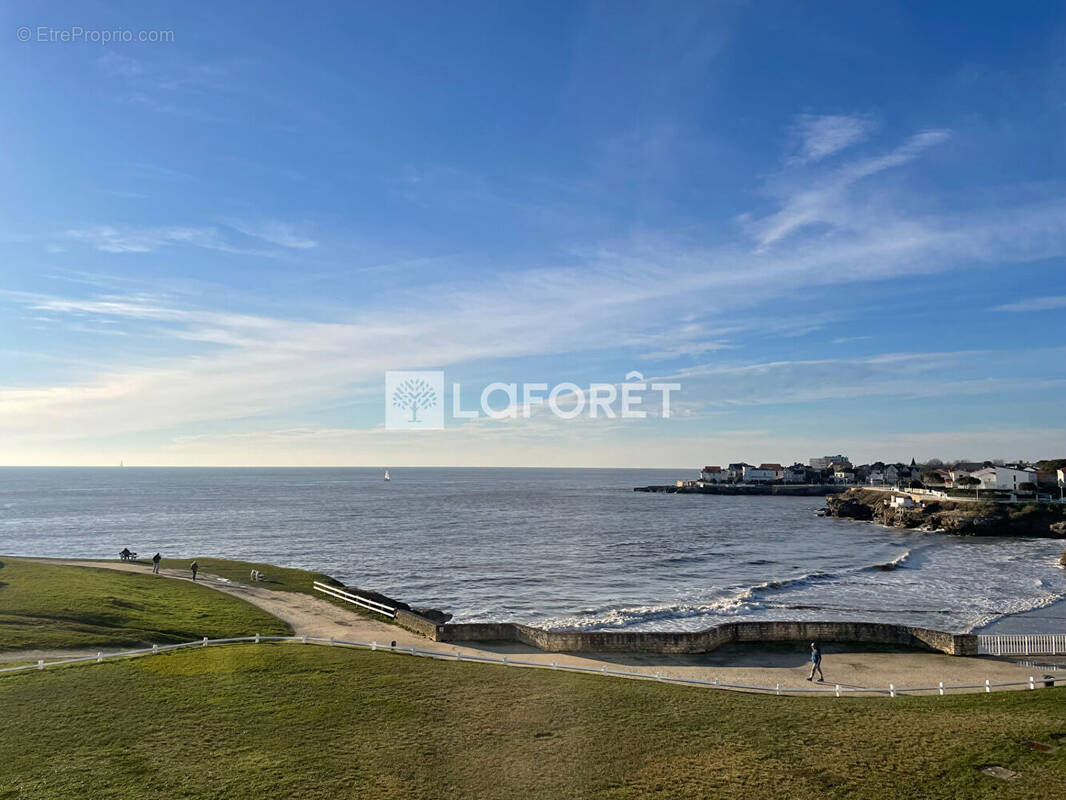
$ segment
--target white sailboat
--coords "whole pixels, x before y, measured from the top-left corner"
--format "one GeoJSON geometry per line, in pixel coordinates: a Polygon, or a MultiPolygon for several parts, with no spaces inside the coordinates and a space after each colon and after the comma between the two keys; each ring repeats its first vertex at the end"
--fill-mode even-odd
{"type": "Polygon", "coordinates": [[[390,475],[388,470],[385,470],[384,476],[384,480],[386,481],[390,481],[391,480],[390,475]]]}

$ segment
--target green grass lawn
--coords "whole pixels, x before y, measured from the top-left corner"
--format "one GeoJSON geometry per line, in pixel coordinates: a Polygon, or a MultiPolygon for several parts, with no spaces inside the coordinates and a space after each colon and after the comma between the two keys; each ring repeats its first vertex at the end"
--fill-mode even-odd
{"type": "Polygon", "coordinates": [[[397,655],[312,646],[263,644],[185,651],[134,660],[0,676],[0,798],[329,798],[523,798],[775,798],[1054,798],[1066,796],[1066,747],[1047,754],[1025,746],[1030,739],[1049,743],[1066,729],[1064,690],[928,698],[848,699],[757,696],[556,672],[426,660],[397,655]],[[974,767],[995,763],[1020,773],[1010,782],[978,773],[974,767]]]}
{"type": "Polygon", "coordinates": [[[207,588],[146,574],[140,575],[95,568],[73,567],[6,559],[0,560],[0,650],[106,647],[187,641],[204,636],[211,638],[254,634],[290,634],[288,625],[244,601],[207,588]]]}
{"type": "MultiPolygon", "coordinates": [[[[391,624],[392,620],[363,608],[315,590],[313,585],[315,581],[347,590],[388,605],[404,607],[402,603],[374,591],[348,586],[326,574],[299,569],[278,567],[271,564],[205,557],[195,558],[201,571],[244,584],[252,584],[250,573],[254,569],[265,575],[265,579],[258,581],[254,585],[277,591],[288,591],[309,594],[344,608],[349,611],[391,624]]],[[[194,559],[162,559],[161,564],[162,568],[186,570],[194,559]]],[[[145,561],[146,569],[150,570],[151,562],[145,561]]]]}
{"type": "MultiPolygon", "coordinates": [[[[162,558],[161,567],[169,569],[188,570],[190,564],[196,559],[201,571],[241,583],[251,583],[250,574],[253,569],[265,574],[266,579],[256,584],[272,590],[296,592],[324,596],[313,589],[313,582],[317,580],[328,585],[343,586],[340,582],[327,575],[306,570],[278,567],[270,564],[205,557],[194,558],[162,558]]],[[[147,569],[151,569],[151,561],[141,558],[147,569]]]]}

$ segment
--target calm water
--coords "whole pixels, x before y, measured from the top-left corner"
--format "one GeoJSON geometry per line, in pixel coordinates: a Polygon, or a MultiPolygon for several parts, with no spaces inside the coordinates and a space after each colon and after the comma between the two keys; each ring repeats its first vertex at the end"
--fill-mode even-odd
{"type": "Polygon", "coordinates": [[[124,545],[144,555],[233,557],[322,570],[348,583],[379,589],[413,604],[444,608],[461,621],[509,619],[558,627],[593,629],[698,629],[718,621],[749,618],[873,619],[965,631],[1009,615],[1042,608],[1040,630],[1066,629],[1049,607],[1066,594],[1066,574],[1055,565],[1063,545],[1052,541],[972,539],[896,531],[866,524],[815,517],[821,498],[727,497],[633,493],[632,486],[676,480],[677,472],[620,470],[396,469],[386,484],[379,469],[50,469],[0,468],[0,554],[113,557],[124,545]]]}

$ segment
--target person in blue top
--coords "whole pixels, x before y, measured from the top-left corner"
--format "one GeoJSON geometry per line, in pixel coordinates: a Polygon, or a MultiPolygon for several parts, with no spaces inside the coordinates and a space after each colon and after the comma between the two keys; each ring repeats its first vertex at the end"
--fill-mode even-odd
{"type": "Polygon", "coordinates": [[[816,671],[818,674],[818,678],[819,682],[824,682],[824,676],[822,672],[821,665],[822,653],[817,643],[813,642],[810,644],[811,650],[810,660],[812,665],[810,675],[806,680],[812,681],[816,671]]]}

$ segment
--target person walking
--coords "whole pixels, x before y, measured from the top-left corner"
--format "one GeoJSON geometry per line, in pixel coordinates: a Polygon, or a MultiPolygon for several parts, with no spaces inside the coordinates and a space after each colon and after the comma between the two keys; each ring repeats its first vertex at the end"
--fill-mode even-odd
{"type": "Polygon", "coordinates": [[[824,682],[824,677],[821,666],[822,653],[817,643],[813,642],[810,644],[811,650],[810,660],[812,665],[810,675],[807,680],[812,682],[816,671],[818,674],[818,682],[824,682]]]}
{"type": "Polygon", "coordinates": [[[161,559],[161,555],[158,551],[152,558],[153,566],[153,574],[158,574],[160,566],[161,559]]]}
{"type": "Polygon", "coordinates": [[[193,561],[190,567],[192,574],[192,578],[195,582],[197,573],[199,566],[197,561],[193,561]]]}

